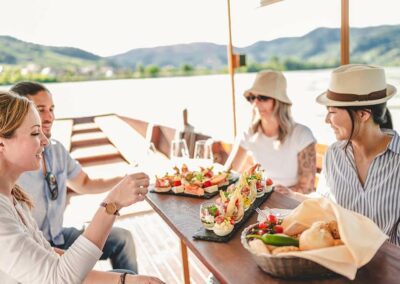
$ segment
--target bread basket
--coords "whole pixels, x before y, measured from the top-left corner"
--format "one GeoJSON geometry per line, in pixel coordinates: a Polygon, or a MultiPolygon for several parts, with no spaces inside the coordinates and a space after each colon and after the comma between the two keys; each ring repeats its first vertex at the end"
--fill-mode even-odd
{"type": "Polygon", "coordinates": [[[258,224],[252,224],[243,230],[241,237],[241,242],[245,249],[249,252],[256,263],[262,270],[271,275],[276,277],[285,278],[307,279],[308,278],[323,278],[330,277],[338,275],[337,274],[318,264],[309,260],[292,256],[276,256],[264,254],[254,254],[250,249],[246,236],[251,229],[258,224]]]}

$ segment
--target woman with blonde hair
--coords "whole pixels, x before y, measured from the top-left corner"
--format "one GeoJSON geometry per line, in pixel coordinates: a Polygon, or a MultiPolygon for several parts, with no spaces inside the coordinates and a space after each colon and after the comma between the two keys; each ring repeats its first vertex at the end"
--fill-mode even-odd
{"type": "Polygon", "coordinates": [[[228,163],[235,168],[240,168],[246,157],[247,152],[250,152],[255,162],[260,164],[265,171],[265,175],[273,180],[275,187],[278,191],[282,188],[289,188],[295,192],[308,193],[314,191],[314,183],[316,171],[316,156],[315,145],[316,141],[310,129],[305,126],[295,122],[292,118],[291,113],[291,108],[292,102],[288,97],[286,91],[286,80],[282,72],[266,70],[258,73],[252,87],[244,93],[244,97],[253,106],[253,117],[251,127],[238,138],[240,142],[236,143],[237,147],[235,154],[228,163]]]}
{"type": "Polygon", "coordinates": [[[139,173],[127,176],[111,190],[100,206],[87,229],[65,253],[58,254],[50,245],[38,228],[30,212],[30,208],[34,206],[27,195],[16,183],[20,174],[26,171],[36,170],[40,167],[44,148],[48,142],[41,129],[40,117],[34,105],[27,99],[8,92],[0,92],[0,252],[0,283],[138,283],[163,283],[158,279],[153,277],[111,272],[90,271],[102,253],[102,249],[120,208],[122,208],[143,200],[148,190],[149,178],[145,173],[139,173]]]}

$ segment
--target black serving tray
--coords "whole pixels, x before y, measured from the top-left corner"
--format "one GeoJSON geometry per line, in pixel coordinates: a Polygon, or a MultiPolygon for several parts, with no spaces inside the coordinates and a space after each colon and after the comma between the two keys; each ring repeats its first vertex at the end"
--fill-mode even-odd
{"type": "Polygon", "coordinates": [[[225,236],[219,236],[215,234],[212,230],[207,230],[202,226],[192,237],[197,240],[211,241],[216,242],[226,242],[230,240],[234,235],[252,215],[254,210],[258,207],[265,201],[268,199],[271,194],[272,194],[273,190],[269,191],[271,192],[265,193],[262,197],[256,198],[256,199],[247,211],[245,211],[244,215],[241,221],[235,224],[233,229],[232,232],[225,236]]]}
{"type": "Polygon", "coordinates": [[[170,190],[166,192],[159,192],[155,191],[154,186],[155,185],[150,185],[149,188],[149,192],[153,193],[170,195],[179,196],[189,197],[196,198],[205,199],[209,199],[215,196],[216,195],[218,195],[220,190],[226,190],[228,186],[234,183],[239,180],[239,175],[230,173],[230,177],[228,180],[229,184],[221,187],[219,187],[217,191],[211,193],[205,192],[205,194],[201,196],[184,193],[175,193],[171,190],[170,190]]]}

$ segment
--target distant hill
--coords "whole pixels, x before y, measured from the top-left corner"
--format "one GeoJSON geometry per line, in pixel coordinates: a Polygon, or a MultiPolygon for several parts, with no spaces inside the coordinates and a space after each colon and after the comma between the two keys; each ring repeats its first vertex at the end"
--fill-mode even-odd
{"type": "Polygon", "coordinates": [[[22,41],[9,36],[0,36],[0,64],[18,65],[22,65],[30,63],[34,63],[39,65],[57,68],[80,67],[91,64],[101,64],[105,60],[99,56],[76,48],[66,47],[52,47],[35,44],[22,41]]]}
{"type": "MultiPolygon", "coordinates": [[[[30,63],[34,63],[43,67],[50,67],[58,69],[63,69],[93,66],[98,68],[108,66],[117,69],[123,69],[134,70],[139,65],[143,66],[154,65],[161,67],[179,68],[185,64],[198,68],[205,68],[216,71],[225,68],[227,64],[226,46],[209,43],[200,43],[182,44],[150,48],[133,49],[125,53],[109,57],[101,57],[89,52],[80,49],[67,47],[53,47],[24,42],[9,36],[0,36],[0,64],[22,66],[30,63]]],[[[340,29],[318,28],[301,37],[281,38],[270,41],[260,41],[243,48],[236,48],[234,52],[246,54],[248,63],[263,63],[275,57],[282,59],[290,58],[305,62],[330,65],[338,64],[340,56],[340,29]]],[[[350,33],[351,37],[351,62],[361,62],[389,66],[400,66],[400,25],[393,26],[383,26],[363,28],[352,28],[350,33]]]]}
{"type": "MultiPolygon", "coordinates": [[[[244,48],[236,48],[234,52],[246,54],[248,62],[262,63],[274,57],[285,58],[293,58],[302,61],[331,64],[340,61],[340,30],[333,28],[318,28],[301,37],[281,38],[270,41],[260,41],[244,48]]],[[[134,49],[125,53],[108,58],[119,66],[131,67],[139,63],[144,65],[153,64],[160,66],[173,66],[178,67],[185,63],[198,67],[221,68],[227,65],[226,46],[209,43],[186,44],[140,49],[134,49]]],[[[394,26],[383,26],[363,28],[352,28],[350,32],[351,37],[350,41],[351,45],[350,49],[352,62],[361,62],[389,66],[400,65],[400,25],[394,26]]]]}

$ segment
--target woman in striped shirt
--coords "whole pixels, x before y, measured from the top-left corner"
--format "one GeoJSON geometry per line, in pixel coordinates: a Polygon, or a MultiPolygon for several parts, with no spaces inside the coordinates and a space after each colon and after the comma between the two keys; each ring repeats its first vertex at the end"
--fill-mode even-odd
{"type": "Polygon", "coordinates": [[[398,134],[393,130],[391,118],[385,102],[396,94],[396,87],[386,84],[384,70],[378,67],[354,64],[341,66],[332,72],[329,89],[317,98],[318,103],[327,106],[328,111],[326,122],[330,124],[338,141],[329,147],[324,160],[324,175],[320,181],[318,193],[333,200],[343,207],[357,212],[373,220],[390,238],[390,242],[400,246],[400,139],[398,134]]]}

